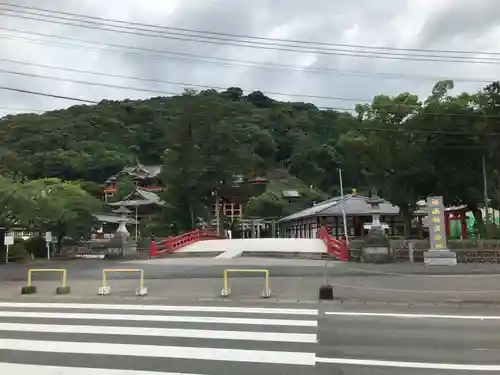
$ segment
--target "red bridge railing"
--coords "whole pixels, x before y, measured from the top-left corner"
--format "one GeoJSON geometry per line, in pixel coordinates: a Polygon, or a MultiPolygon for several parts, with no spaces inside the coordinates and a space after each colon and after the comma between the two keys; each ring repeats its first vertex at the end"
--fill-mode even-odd
{"type": "Polygon", "coordinates": [[[211,231],[201,230],[197,229],[177,236],[171,236],[164,240],[156,242],[151,240],[149,247],[149,256],[152,258],[162,254],[168,254],[174,252],[179,249],[193,243],[204,240],[215,239],[221,239],[226,238],[215,233],[217,232],[211,231]]]}
{"type": "Polygon", "coordinates": [[[332,235],[330,235],[325,227],[321,227],[317,232],[316,237],[324,242],[327,248],[327,251],[338,259],[342,261],[349,261],[349,255],[348,246],[346,242],[335,239],[332,235]]]}

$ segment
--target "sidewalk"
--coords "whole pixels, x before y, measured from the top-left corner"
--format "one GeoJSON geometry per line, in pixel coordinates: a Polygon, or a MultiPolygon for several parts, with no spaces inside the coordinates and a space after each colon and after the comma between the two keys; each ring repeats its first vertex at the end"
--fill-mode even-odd
{"type": "MultiPolygon", "coordinates": [[[[328,281],[334,288],[335,300],[390,303],[415,303],[419,302],[434,303],[473,303],[500,304],[500,276],[479,275],[439,277],[430,277],[422,275],[398,276],[367,276],[363,277],[347,276],[338,277],[331,273],[328,281]]],[[[149,279],[144,282],[149,292],[147,297],[135,297],[135,291],[138,286],[138,280],[124,279],[111,281],[111,295],[97,297],[99,280],[68,280],[72,292],[68,295],[55,296],[55,289],[58,285],[58,281],[35,281],[38,293],[34,295],[20,295],[20,289],[26,282],[0,282],[0,300],[33,300],[39,298],[52,298],[56,300],[84,300],[100,298],[104,301],[115,299],[163,299],[188,300],[219,299],[222,286],[222,278],[197,279],[149,279]]],[[[319,287],[325,280],[321,277],[270,277],[270,284],[272,292],[270,301],[278,301],[313,302],[318,300],[319,287]]],[[[264,287],[264,278],[230,278],[231,296],[225,299],[233,301],[244,300],[259,300],[264,287]]]]}
{"type": "Polygon", "coordinates": [[[500,264],[461,263],[454,266],[427,266],[422,263],[397,263],[381,264],[359,263],[350,262],[348,263],[335,262],[332,268],[334,268],[336,273],[340,275],[356,275],[360,276],[367,275],[444,275],[496,275],[500,276],[500,264]]]}

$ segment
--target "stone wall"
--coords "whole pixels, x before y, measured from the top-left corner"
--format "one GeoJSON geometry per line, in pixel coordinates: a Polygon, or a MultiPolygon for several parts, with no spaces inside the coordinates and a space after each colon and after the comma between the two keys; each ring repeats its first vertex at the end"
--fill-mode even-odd
{"type": "MultiPolygon", "coordinates": [[[[481,240],[472,239],[468,240],[452,240],[448,241],[448,248],[456,252],[458,263],[500,263],[500,240],[481,240]]],[[[409,261],[409,243],[414,243],[414,258],[415,262],[423,262],[423,253],[429,249],[429,242],[426,240],[414,240],[390,239],[391,251],[394,258],[398,261],[409,261]]],[[[353,261],[359,261],[360,257],[363,240],[355,240],[350,240],[349,247],[350,256],[353,261]]]]}

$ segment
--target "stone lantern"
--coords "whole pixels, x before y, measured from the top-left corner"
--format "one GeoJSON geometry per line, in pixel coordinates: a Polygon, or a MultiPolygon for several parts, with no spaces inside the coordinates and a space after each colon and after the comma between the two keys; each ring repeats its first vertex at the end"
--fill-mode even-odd
{"type": "Polygon", "coordinates": [[[129,218],[127,215],[131,213],[131,211],[126,208],[122,206],[112,212],[122,215],[121,216],[118,221],[119,225],[119,226],[116,232],[115,237],[117,237],[121,238],[125,240],[129,239],[130,235],[126,227],[127,222],[128,224],[129,218]]]}
{"type": "Polygon", "coordinates": [[[366,203],[370,206],[370,212],[372,217],[372,221],[370,229],[368,233],[364,238],[361,253],[361,262],[382,263],[387,263],[393,261],[390,245],[390,242],[384,230],[380,221],[380,204],[385,201],[377,195],[377,191],[374,187],[371,191],[370,196],[366,199],[366,203]]]}
{"type": "Polygon", "coordinates": [[[112,212],[120,215],[118,222],[119,226],[113,238],[110,240],[108,252],[108,257],[120,257],[118,258],[128,257],[132,254],[136,253],[137,249],[136,243],[130,240],[130,234],[125,225],[131,220],[127,215],[133,212],[122,206],[112,212]]]}

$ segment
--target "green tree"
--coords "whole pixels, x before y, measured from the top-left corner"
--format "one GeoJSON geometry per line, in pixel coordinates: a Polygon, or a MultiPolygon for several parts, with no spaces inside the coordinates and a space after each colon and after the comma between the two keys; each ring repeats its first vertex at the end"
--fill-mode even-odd
{"type": "Polygon", "coordinates": [[[40,232],[51,231],[56,239],[57,249],[60,250],[62,241],[65,237],[70,237],[75,239],[88,238],[92,228],[97,222],[92,213],[100,212],[104,209],[102,202],[93,197],[80,187],[79,183],[65,182],[58,179],[42,179],[28,182],[19,186],[24,199],[19,216],[21,222],[32,229],[40,232]]]}
{"type": "Polygon", "coordinates": [[[485,117],[478,111],[477,100],[477,95],[464,93],[454,96],[448,95],[448,90],[453,89],[453,81],[440,81],[434,87],[419,115],[417,123],[419,128],[435,132],[427,136],[426,151],[431,160],[426,164],[431,166],[434,176],[434,187],[431,193],[443,196],[447,204],[465,204],[473,212],[480,231],[484,231],[482,216],[479,208],[483,200],[482,177],[481,168],[483,155],[487,157],[485,147],[485,138],[481,135],[486,129],[485,117]]]}
{"type": "Polygon", "coordinates": [[[358,117],[362,121],[363,127],[357,130],[352,130],[341,136],[341,143],[345,149],[357,154],[359,159],[358,167],[363,171],[365,181],[368,186],[377,188],[386,199],[399,206],[405,219],[405,231],[409,234],[409,224],[417,201],[432,190],[431,179],[429,174],[431,166],[425,151],[425,139],[420,136],[418,132],[414,132],[415,124],[414,117],[419,113],[421,106],[417,96],[406,92],[395,97],[381,96],[376,96],[371,104],[357,106],[358,117]]]}
{"type": "Polygon", "coordinates": [[[136,189],[136,185],[131,176],[129,175],[123,175],[125,176],[120,176],[117,182],[117,186],[116,191],[111,200],[109,201],[113,202],[117,202],[120,201],[124,199],[129,195],[136,189]]]}
{"type": "Polygon", "coordinates": [[[231,185],[236,175],[248,176],[256,173],[263,164],[256,149],[273,148],[272,139],[262,137],[262,131],[253,121],[252,113],[253,109],[248,103],[231,101],[211,92],[205,92],[195,96],[191,96],[189,101],[182,102],[180,108],[171,118],[171,123],[167,125],[170,130],[168,138],[168,148],[165,152],[162,180],[168,182],[164,194],[165,200],[171,204],[180,228],[188,229],[193,227],[198,217],[203,217],[207,207],[211,206],[215,201],[214,193],[225,185],[231,185]],[[269,146],[264,146],[264,142],[268,142],[269,146]],[[255,142],[258,137],[261,142],[255,142]]]}
{"type": "Polygon", "coordinates": [[[262,218],[275,217],[281,217],[287,215],[287,210],[288,204],[283,198],[281,194],[277,192],[270,191],[255,197],[250,198],[250,199],[245,207],[245,215],[249,217],[258,217],[262,218]]]}

